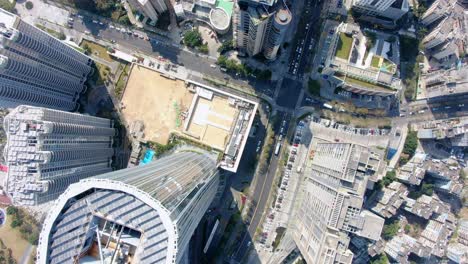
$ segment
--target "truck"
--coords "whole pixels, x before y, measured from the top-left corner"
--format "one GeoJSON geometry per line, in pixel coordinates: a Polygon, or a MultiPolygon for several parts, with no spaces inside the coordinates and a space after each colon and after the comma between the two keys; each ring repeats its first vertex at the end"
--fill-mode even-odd
{"type": "Polygon", "coordinates": [[[331,110],[332,108],[333,110],[333,106],[330,105],[330,104],[325,103],[324,102],[323,107],[331,110]]]}
{"type": "Polygon", "coordinates": [[[282,143],[278,142],[275,148],[275,155],[277,156],[278,155],[280,150],[281,144],[282,143]]]}

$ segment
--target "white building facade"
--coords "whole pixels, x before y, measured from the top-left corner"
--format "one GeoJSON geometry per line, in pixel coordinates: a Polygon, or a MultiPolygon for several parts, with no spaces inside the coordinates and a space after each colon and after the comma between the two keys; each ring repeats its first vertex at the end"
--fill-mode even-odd
{"type": "Polygon", "coordinates": [[[69,263],[84,260],[104,261],[104,262],[120,260],[124,263],[179,263],[187,249],[192,234],[218,191],[219,178],[215,158],[199,151],[182,150],[145,165],[112,172],[86,179],[70,186],[56,202],[46,219],[40,236],[37,255],[37,263],[69,263]]]}
{"type": "Polygon", "coordinates": [[[39,29],[24,22],[17,16],[0,9],[0,106],[10,108],[23,104],[45,107],[69,111],[76,109],[79,96],[85,89],[85,82],[92,69],[92,59],[39,29]]]}
{"type": "Polygon", "coordinates": [[[8,167],[7,182],[7,194],[11,197],[14,204],[23,205],[38,205],[56,199],[70,184],[91,176],[111,171],[111,159],[113,155],[112,143],[115,132],[112,121],[107,119],[30,106],[19,106],[4,118],[4,126],[7,136],[7,143],[4,150],[4,157],[8,167]]]}

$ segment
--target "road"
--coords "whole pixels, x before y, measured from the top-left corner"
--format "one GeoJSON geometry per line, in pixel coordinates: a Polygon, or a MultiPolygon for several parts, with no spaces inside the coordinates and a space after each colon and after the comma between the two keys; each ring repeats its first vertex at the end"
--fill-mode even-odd
{"type": "MultiPolygon", "coordinates": [[[[74,18],[72,30],[85,34],[89,34],[96,38],[109,42],[109,45],[114,47],[131,53],[138,52],[154,56],[161,56],[173,63],[181,65],[190,70],[196,72],[223,80],[228,80],[236,85],[247,86],[258,92],[272,97],[274,84],[268,81],[262,81],[252,77],[246,78],[241,78],[233,73],[226,73],[221,71],[218,66],[214,67],[216,63],[216,59],[205,55],[200,55],[189,50],[180,44],[174,43],[167,37],[152,33],[136,31],[142,38],[130,33],[123,33],[117,29],[126,28],[103,18],[97,18],[86,13],[79,12],[74,18]],[[145,40],[144,36],[147,36],[149,40],[145,40]]],[[[125,30],[132,32],[128,29],[125,30]]]]}
{"type": "MultiPolygon", "coordinates": [[[[242,236],[241,242],[235,255],[234,260],[240,263],[244,257],[249,251],[251,244],[253,244],[253,239],[261,220],[265,210],[270,192],[273,184],[280,156],[272,154],[267,173],[263,174],[259,173],[256,186],[255,187],[253,195],[251,198],[254,205],[256,205],[253,215],[247,230],[242,236]]],[[[277,115],[279,120],[273,129],[276,135],[280,135],[281,127],[283,127],[283,134],[286,134],[289,126],[289,120],[291,119],[291,115],[280,111],[277,115]],[[284,119],[285,121],[284,125],[281,124],[284,119]]],[[[278,136],[275,138],[274,147],[279,139],[278,136]]],[[[272,151],[275,150],[273,146],[272,151]]]]}
{"type": "Polygon", "coordinates": [[[324,1],[314,0],[306,0],[304,4],[304,11],[308,18],[303,25],[299,24],[299,28],[295,31],[300,32],[306,32],[304,38],[298,39],[293,53],[290,58],[288,73],[296,75],[300,78],[302,78],[307,70],[307,65],[309,65],[311,61],[311,55],[316,43],[313,37],[319,35],[320,27],[318,24],[322,7],[324,1]]]}

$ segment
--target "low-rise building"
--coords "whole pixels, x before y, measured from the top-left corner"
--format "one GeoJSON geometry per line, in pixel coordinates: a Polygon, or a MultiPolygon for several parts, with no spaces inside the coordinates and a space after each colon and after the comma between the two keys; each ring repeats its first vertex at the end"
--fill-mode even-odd
{"type": "Polygon", "coordinates": [[[402,234],[394,237],[389,241],[385,244],[384,251],[390,258],[399,263],[409,263],[408,258],[409,254],[417,247],[418,247],[418,243],[416,239],[406,234],[402,234]]]}
{"type": "Polygon", "coordinates": [[[450,210],[449,206],[441,201],[436,194],[431,195],[433,196],[423,195],[416,199],[407,198],[405,205],[403,208],[404,210],[422,218],[429,220],[435,214],[441,214],[449,212],[450,210]]]}
{"type": "Polygon", "coordinates": [[[455,217],[450,213],[446,213],[438,215],[433,219],[429,220],[429,221],[418,240],[421,246],[421,250],[419,252],[415,250],[415,254],[421,257],[428,257],[431,255],[441,258],[445,256],[448,242],[450,237],[455,229],[455,217]]]}
{"type": "Polygon", "coordinates": [[[423,166],[427,155],[423,153],[416,153],[408,163],[404,165],[397,169],[396,174],[397,179],[406,184],[419,186],[424,178],[426,172],[423,166]]]}
{"type": "Polygon", "coordinates": [[[462,54],[465,54],[468,46],[467,40],[468,40],[466,23],[468,16],[463,5],[454,0],[440,0],[434,2],[430,8],[424,13],[422,22],[427,26],[433,29],[423,38],[422,43],[424,44],[426,55],[430,58],[429,62],[433,65],[439,65],[445,68],[455,65],[462,54]]]}
{"type": "Polygon", "coordinates": [[[397,211],[401,206],[404,202],[408,194],[408,190],[406,186],[399,182],[395,181],[390,184],[386,187],[379,191],[375,196],[371,198],[368,208],[373,212],[385,218],[390,218],[397,214],[397,211]]]}
{"type": "Polygon", "coordinates": [[[463,263],[468,263],[468,246],[464,245],[460,243],[452,243],[447,246],[447,257],[453,262],[462,264],[463,263]]]}
{"type": "MultiPolygon", "coordinates": [[[[464,147],[468,147],[468,118],[451,118],[453,119],[440,120],[425,122],[422,126],[418,128],[418,138],[421,140],[434,140],[449,139],[453,146],[464,147]]],[[[468,66],[467,68],[467,75],[468,73],[468,66]]]]}
{"type": "MultiPolygon", "coordinates": [[[[447,69],[442,69],[425,73],[422,74],[420,80],[420,91],[417,96],[417,99],[429,99],[437,97],[450,96],[455,96],[458,94],[463,94],[468,93],[468,65],[461,65],[458,67],[447,69]]],[[[465,146],[467,146],[468,142],[465,141],[465,146]]]]}
{"type": "Polygon", "coordinates": [[[459,242],[464,245],[468,246],[468,220],[464,219],[464,220],[459,221],[459,224],[457,232],[458,232],[458,242],[459,242]]]}

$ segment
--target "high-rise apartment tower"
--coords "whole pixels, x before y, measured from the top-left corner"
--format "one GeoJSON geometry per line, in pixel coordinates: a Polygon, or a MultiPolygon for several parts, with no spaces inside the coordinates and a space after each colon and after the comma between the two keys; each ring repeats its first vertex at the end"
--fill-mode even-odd
{"type": "Polygon", "coordinates": [[[7,136],[7,143],[4,150],[4,156],[8,169],[6,184],[8,194],[16,205],[37,205],[57,198],[70,184],[91,176],[111,171],[111,160],[113,153],[112,144],[115,131],[111,120],[84,115],[30,106],[19,106],[4,118],[4,126],[7,136]]]}
{"type": "Polygon", "coordinates": [[[70,111],[77,107],[77,100],[85,87],[84,83],[92,70],[92,60],[87,56],[41,30],[23,21],[19,17],[0,8],[0,106],[11,108],[24,104],[70,111]]]}
{"type": "Polygon", "coordinates": [[[410,7],[407,0],[353,0],[353,9],[358,18],[372,23],[377,23],[387,28],[392,28],[396,26],[396,21],[408,12],[410,7]]]}
{"type": "Polygon", "coordinates": [[[194,231],[216,194],[219,182],[215,157],[197,150],[179,150],[179,151],[148,164],[116,171],[92,177],[71,185],[58,199],[46,219],[39,239],[37,263],[81,263],[86,260],[100,260],[104,263],[177,263],[181,261],[194,231]]]}
{"type": "Polygon", "coordinates": [[[286,5],[282,1],[277,3],[275,0],[265,1],[261,1],[239,0],[236,5],[234,21],[234,27],[233,31],[235,44],[240,51],[252,57],[262,52],[266,58],[270,60],[274,60],[281,45],[284,39],[285,34],[292,19],[292,14],[286,5]]]}

